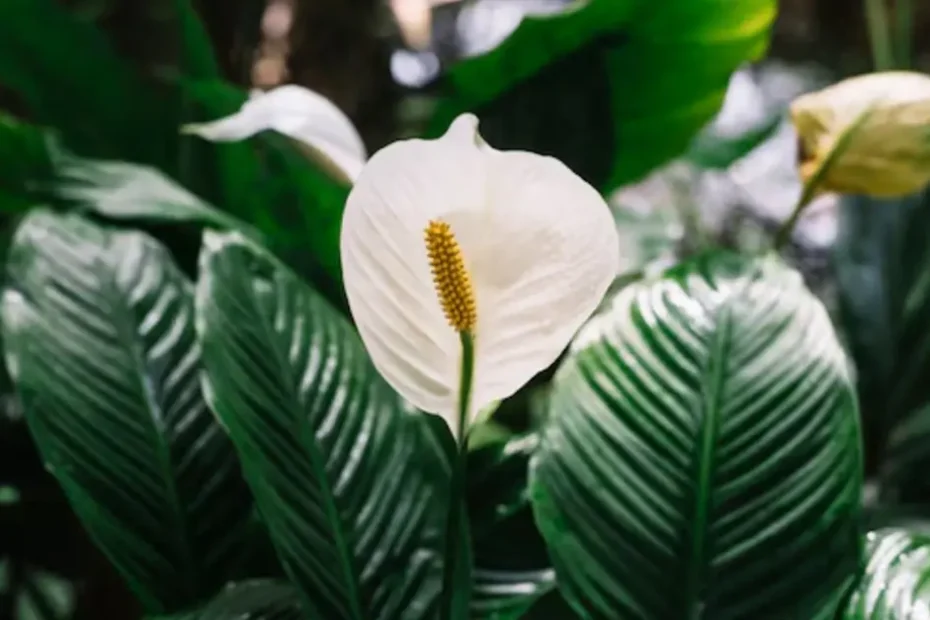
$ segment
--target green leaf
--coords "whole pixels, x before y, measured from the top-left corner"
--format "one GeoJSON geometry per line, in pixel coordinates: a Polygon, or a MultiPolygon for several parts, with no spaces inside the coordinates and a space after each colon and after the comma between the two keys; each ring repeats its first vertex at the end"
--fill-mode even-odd
{"type": "Polygon", "coordinates": [[[194,8],[194,0],[170,0],[177,20],[177,28],[180,34],[183,57],[180,64],[184,74],[190,77],[200,79],[216,79],[221,76],[220,69],[214,54],[213,47],[210,37],[194,8]]]}
{"type": "Polygon", "coordinates": [[[259,509],[290,578],[301,591],[307,611],[315,618],[358,620],[435,618],[437,611],[450,477],[447,459],[421,414],[408,408],[376,373],[351,325],[296,276],[238,235],[206,232],[196,299],[198,332],[203,345],[208,400],[235,443],[259,509]]]}
{"type": "Polygon", "coordinates": [[[611,308],[583,329],[555,378],[550,398],[550,419],[531,462],[530,491],[537,522],[548,544],[562,593],[585,618],[832,618],[859,560],[858,524],[862,476],[856,401],[843,353],[822,304],[804,287],[800,275],[767,258],[755,263],[731,254],[710,254],[669,271],[661,278],[629,285],[612,300],[611,308]]]}
{"type": "Polygon", "coordinates": [[[17,620],[56,620],[70,617],[74,610],[76,595],[74,584],[52,574],[41,571],[28,571],[23,577],[22,590],[19,594],[16,615],[17,620]]]}
{"type": "Polygon", "coordinates": [[[920,527],[886,529],[870,532],[867,537],[867,564],[860,582],[852,594],[842,616],[842,620],[917,620],[925,615],[930,604],[930,525],[924,524],[920,527]]]}
{"type": "Polygon", "coordinates": [[[161,246],[140,233],[112,233],[78,218],[36,211],[27,218],[17,232],[7,265],[10,283],[3,296],[3,331],[8,365],[25,410],[29,427],[43,457],[89,533],[126,579],[149,613],[170,613],[200,603],[236,574],[251,548],[247,541],[252,504],[232,447],[206,406],[200,387],[200,356],[193,323],[193,297],[190,285],[161,246]]]}
{"type": "Polygon", "coordinates": [[[719,170],[725,170],[773,137],[781,126],[783,119],[782,114],[773,111],[762,121],[750,127],[746,128],[744,132],[734,136],[722,135],[716,132],[707,132],[698,136],[691,144],[686,154],[687,160],[702,169],[719,170]]]}
{"type": "Polygon", "coordinates": [[[260,240],[260,233],[246,223],[212,206],[179,185],[156,169],[126,162],[83,159],[66,152],[58,152],[53,159],[58,180],[54,189],[59,198],[77,203],[78,207],[115,220],[143,220],[163,222],[187,222],[239,231],[256,240],[260,240]]]}
{"type": "Polygon", "coordinates": [[[767,48],[770,26],[776,14],[776,0],[592,0],[576,3],[557,15],[525,17],[515,32],[494,50],[456,64],[445,77],[443,97],[432,120],[430,134],[440,134],[459,113],[472,110],[482,119],[482,136],[497,148],[519,148],[556,156],[592,184],[606,190],[637,179],[664,162],[684,152],[694,136],[721,107],[731,73],[742,64],[760,58],[767,48]]]}
{"type": "Polygon", "coordinates": [[[53,172],[46,147],[47,137],[43,130],[35,126],[4,115],[0,110],[0,213],[4,214],[24,212],[33,206],[41,195],[41,186],[47,183],[53,172]]]}
{"type": "MultiPolygon", "coordinates": [[[[222,49],[228,60],[245,50],[224,48],[222,40],[240,48],[249,29],[260,30],[260,24],[242,22],[241,6],[228,2],[209,7],[207,3],[190,0],[168,0],[173,6],[174,26],[180,39],[181,57],[176,70],[162,72],[179,104],[179,110],[172,131],[177,135],[182,126],[214,115],[222,117],[237,110],[247,97],[245,92],[222,81],[222,74],[214,49],[222,49]],[[223,96],[204,99],[189,85],[193,83],[216,84],[223,90],[223,96]],[[224,16],[212,15],[213,23],[207,24],[209,16],[202,19],[198,13],[213,8],[223,10],[224,16]],[[208,25],[214,28],[219,39],[215,45],[206,29],[208,25]],[[227,41],[231,35],[236,41],[227,41]]],[[[205,199],[240,217],[250,219],[267,209],[268,195],[262,192],[258,182],[262,168],[250,145],[227,143],[221,145],[182,133],[179,138],[179,177],[186,187],[205,199]]],[[[248,16],[261,22],[261,13],[254,15],[256,7],[248,7],[248,16]]],[[[252,4],[260,4],[254,0],[248,1],[252,4]]]]}
{"type": "Polygon", "coordinates": [[[195,615],[196,620],[228,620],[233,617],[242,620],[303,620],[309,618],[302,609],[297,591],[291,584],[267,580],[257,580],[233,584],[228,587],[199,613],[195,615]]]}
{"type": "Polygon", "coordinates": [[[53,0],[4,0],[0,5],[0,85],[10,89],[23,101],[33,119],[42,124],[56,127],[70,145],[80,146],[82,154],[104,157],[118,157],[148,163],[170,163],[177,134],[169,131],[171,124],[166,114],[165,100],[135,72],[131,65],[115,53],[106,39],[92,24],[80,20],[53,0]]]}
{"type": "Polygon", "coordinates": [[[199,79],[218,79],[219,71],[210,40],[190,0],[159,0],[136,3],[121,2],[119,7],[102,8],[98,15],[88,15],[78,7],[64,8],[52,0],[12,0],[0,6],[0,84],[10,89],[24,104],[31,119],[56,129],[70,149],[84,156],[123,160],[154,165],[180,180],[189,189],[211,201],[225,205],[229,196],[252,195],[242,192],[248,181],[241,171],[238,177],[218,161],[214,145],[179,135],[178,127],[200,116],[199,106],[176,83],[179,74],[199,79]]]}
{"type": "Polygon", "coordinates": [[[930,457],[925,439],[928,431],[927,408],[930,404],[930,384],[924,379],[930,371],[930,239],[925,224],[930,215],[930,191],[900,200],[877,200],[864,197],[846,197],[841,207],[834,260],[841,322],[857,372],[857,385],[865,427],[867,471],[882,473],[882,491],[902,501],[927,501],[930,485],[924,476],[930,457]]]}
{"type": "MultiPolygon", "coordinates": [[[[266,214],[270,194],[261,185],[264,176],[262,163],[252,144],[242,142],[220,143],[210,143],[196,136],[181,134],[182,145],[199,145],[214,154],[218,195],[213,198],[226,209],[249,221],[259,217],[263,229],[276,225],[272,217],[266,214]]],[[[180,93],[195,106],[196,117],[184,118],[185,122],[195,122],[200,120],[220,118],[236,112],[247,99],[247,93],[241,89],[217,79],[193,79],[187,76],[179,76],[176,80],[180,93]]],[[[181,131],[180,123],[174,130],[181,131]]]]}
{"type": "Polygon", "coordinates": [[[534,432],[525,435],[493,442],[471,452],[468,464],[468,503],[474,552],[473,593],[470,617],[474,620],[508,620],[521,618],[540,598],[555,590],[555,575],[542,538],[536,528],[527,496],[527,470],[529,459],[538,444],[538,438],[534,432]]]}
{"type": "Polygon", "coordinates": [[[555,577],[552,568],[535,568],[522,571],[512,568],[502,570],[478,565],[474,570],[473,598],[471,604],[471,618],[490,620],[517,620],[523,617],[541,597],[555,590],[555,577]]]}

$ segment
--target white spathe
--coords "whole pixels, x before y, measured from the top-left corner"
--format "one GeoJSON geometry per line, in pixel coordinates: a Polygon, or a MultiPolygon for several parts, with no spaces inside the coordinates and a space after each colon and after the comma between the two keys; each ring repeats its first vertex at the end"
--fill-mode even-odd
{"type": "Polygon", "coordinates": [[[619,242],[611,212],[599,193],[556,159],[519,151],[499,151],[488,146],[477,132],[478,119],[467,113],[457,118],[443,137],[435,140],[414,139],[397,142],[376,153],[364,168],[348,198],[341,233],[341,253],[344,282],[351,312],[376,368],[398,393],[422,410],[443,416],[455,433],[461,366],[461,345],[458,333],[447,323],[434,287],[423,233],[431,219],[448,222],[460,246],[473,285],[477,306],[474,378],[470,410],[471,417],[487,405],[510,395],[555,360],[599,303],[618,271],[619,242]]]}
{"type": "Polygon", "coordinates": [[[182,132],[197,135],[214,142],[226,142],[243,140],[265,130],[272,130],[297,140],[311,149],[313,156],[335,176],[347,183],[353,182],[365,164],[367,153],[361,138],[349,118],[327,98],[311,90],[295,85],[284,85],[265,92],[252,91],[249,98],[236,114],[210,122],[191,124],[182,127],[182,132]]]}

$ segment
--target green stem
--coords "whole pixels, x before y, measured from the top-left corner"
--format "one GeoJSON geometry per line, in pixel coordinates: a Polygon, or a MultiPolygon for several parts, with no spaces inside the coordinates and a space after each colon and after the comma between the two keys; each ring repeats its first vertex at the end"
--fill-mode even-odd
{"type": "Polygon", "coordinates": [[[895,36],[895,40],[897,44],[897,52],[896,57],[897,63],[897,67],[901,69],[910,69],[911,61],[913,29],[912,23],[914,10],[913,4],[913,0],[897,0],[895,7],[896,27],[895,36]]]}
{"type": "Polygon", "coordinates": [[[777,232],[774,241],[773,248],[776,252],[782,249],[789,240],[798,221],[806,208],[812,201],[817,188],[815,183],[809,182],[805,184],[801,195],[788,219],[783,223],[777,232]]]}
{"type": "Polygon", "coordinates": [[[796,224],[806,208],[813,200],[830,170],[848,148],[854,135],[868,118],[873,110],[871,104],[859,114],[852,122],[847,125],[836,139],[816,170],[805,182],[800,196],[790,216],[782,225],[776,233],[772,249],[777,253],[790,239],[796,224]]]}
{"type": "Polygon", "coordinates": [[[458,552],[461,544],[464,510],[464,499],[466,488],[467,443],[467,427],[474,371],[474,340],[471,333],[462,331],[460,335],[462,350],[462,368],[459,389],[457,427],[457,455],[453,466],[449,509],[447,521],[443,576],[441,599],[441,610],[443,620],[452,620],[456,617],[455,610],[455,576],[459,568],[458,564],[461,559],[458,552]]]}
{"type": "Polygon", "coordinates": [[[471,395],[474,372],[474,339],[470,332],[464,331],[459,333],[462,347],[462,368],[459,391],[458,414],[458,432],[457,437],[460,451],[464,450],[471,395]]]}
{"type": "Polygon", "coordinates": [[[887,13],[886,0],[864,0],[864,6],[874,67],[875,71],[885,71],[894,68],[894,59],[891,41],[889,34],[889,22],[887,13]]]}

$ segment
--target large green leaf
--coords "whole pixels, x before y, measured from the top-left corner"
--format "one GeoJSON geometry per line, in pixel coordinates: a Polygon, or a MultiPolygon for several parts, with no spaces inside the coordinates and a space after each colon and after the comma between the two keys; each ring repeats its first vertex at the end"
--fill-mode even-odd
{"type": "Polygon", "coordinates": [[[540,529],[548,544],[563,594],[586,618],[600,618],[832,618],[842,593],[857,568],[860,551],[857,531],[862,477],[856,402],[843,353],[822,305],[805,289],[798,274],[769,259],[754,263],[729,254],[712,254],[667,272],[662,278],[630,285],[615,297],[610,308],[581,331],[569,357],[554,379],[548,424],[531,464],[531,495],[540,529]]]}
{"type": "Polygon", "coordinates": [[[202,342],[209,402],[235,443],[259,509],[289,576],[302,592],[308,612],[315,618],[357,620],[434,618],[437,613],[450,479],[446,456],[427,427],[424,416],[408,408],[376,373],[351,325],[296,276],[238,235],[206,232],[196,299],[198,332],[202,342]]]}
{"type": "Polygon", "coordinates": [[[593,184],[606,190],[636,179],[685,150],[694,136],[722,105],[730,75],[739,65],[759,58],[767,48],[770,26],[776,14],[776,0],[590,0],[577,3],[557,15],[525,17],[519,27],[498,47],[482,55],[460,62],[445,75],[444,95],[431,124],[430,134],[441,133],[458,113],[473,110],[482,119],[482,135],[496,148],[519,148],[556,156],[593,184]]]}
{"type": "Polygon", "coordinates": [[[842,618],[846,620],[918,620],[926,617],[930,604],[930,524],[925,523],[920,527],[884,529],[868,533],[867,541],[867,564],[860,582],[850,598],[842,618]]]}
{"type": "Polygon", "coordinates": [[[156,165],[206,200],[225,206],[257,200],[249,171],[235,155],[236,147],[224,148],[177,132],[182,125],[204,117],[201,107],[178,83],[178,76],[212,81],[221,77],[209,38],[190,0],[155,0],[137,3],[121,1],[93,16],[73,6],[69,10],[52,0],[11,0],[0,5],[0,86],[9,89],[31,119],[56,130],[68,148],[82,155],[156,165]]]}
{"type": "MultiPolygon", "coordinates": [[[[220,149],[214,144],[181,134],[178,145],[178,176],[185,186],[207,200],[221,205],[234,204],[238,199],[244,202],[255,198],[254,189],[247,186],[249,176],[241,164],[241,157],[234,156],[238,149],[220,149]]],[[[171,28],[179,42],[178,74],[190,78],[211,80],[220,78],[220,71],[208,33],[193,7],[194,0],[161,0],[167,4],[161,11],[170,15],[171,28]]],[[[174,80],[169,86],[177,105],[174,129],[180,128],[183,124],[194,122],[202,113],[201,106],[174,80]]]]}
{"type": "Polygon", "coordinates": [[[10,283],[3,296],[3,331],[8,365],[25,409],[28,423],[45,462],[57,478],[85,527],[126,579],[150,613],[171,613],[201,602],[238,573],[247,553],[252,504],[232,447],[208,409],[200,388],[200,355],[193,322],[192,288],[161,246],[140,233],[113,233],[73,216],[59,216],[38,210],[27,218],[17,232],[7,265],[10,283]]]}
{"type": "Polygon", "coordinates": [[[906,199],[881,201],[863,197],[847,197],[842,204],[834,260],[837,281],[840,314],[848,346],[857,370],[857,385],[865,427],[868,472],[880,472],[883,477],[883,492],[904,501],[930,502],[930,484],[924,475],[930,460],[930,384],[924,379],[930,371],[930,237],[925,224],[930,215],[930,195],[930,191],[906,199]]]}

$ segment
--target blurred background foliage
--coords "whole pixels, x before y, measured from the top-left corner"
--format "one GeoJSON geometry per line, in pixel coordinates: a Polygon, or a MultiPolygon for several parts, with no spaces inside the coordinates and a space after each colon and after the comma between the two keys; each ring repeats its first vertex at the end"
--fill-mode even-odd
{"type": "MultiPolygon", "coordinates": [[[[668,0],[658,12],[632,0],[591,0],[581,9],[546,20],[520,20],[564,11],[567,0],[3,0],[0,4],[0,242],[3,248],[25,209],[40,204],[144,228],[169,246],[183,269],[193,273],[199,241],[198,222],[250,230],[344,312],[338,257],[338,227],[347,188],[314,166],[290,140],[265,134],[247,144],[212,144],[179,133],[178,126],[235,112],[251,89],[296,82],[335,101],[357,126],[370,153],[401,136],[439,133],[463,109],[478,112],[484,137],[498,148],[523,148],[557,156],[611,198],[630,279],[717,245],[745,251],[765,245],[797,199],[796,139],[784,113],[794,96],[874,66],[864,9],[848,0],[781,0],[771,31],[774,4],[759,0],[668,0]]],[[[833,315],[857,370],[865,439],[869,525],[884,526],[930,518],[930,383],[930,242],[925,224],[930,207],[929,192],[882,209],[866,198],[824,196],[808,209],[785,252],[833,315]]],[[[140,606],[82,530],[61,491],[38,458],[7,377],[1,376],[0,399],[0,619],[121,620],[140,616],[140,606]]],[[[548,373],[544,373],[498,410],[495,419],[504,429],[474,453],[472,521],[488,526],[476,540],[477,561],[494,567],[517,554],[538,591],[542,619],[560,604],[522,489],[527,459],[523,432],[545,414],[548,373]],[[483,477],[480,472],[493,465],[511,473],[483,477]],[[501,540],[518,546],[522,553],[509,555],[501,540]]],[[[896,66],[927,67],[930,59],[930,4],[914,2],[909,12],[890,13],[899,27],[893,49],[896,66]]],[[[258,542],[247,577],[278,578],[282,571],[265,543],[258,542]]],[[[215,615],[243,595],[259,606],[273,584],[257,582],[215,600],[215,615]]],[[[872,539],[873,549],[929,544],[918,535],[872,539]]],[[[282,619],[294,610],[276,590],[269,603],[282,619]]],[[[486,602],[477,588],[478,605],[495,606],[492,586],[486,602]]]]}

